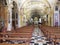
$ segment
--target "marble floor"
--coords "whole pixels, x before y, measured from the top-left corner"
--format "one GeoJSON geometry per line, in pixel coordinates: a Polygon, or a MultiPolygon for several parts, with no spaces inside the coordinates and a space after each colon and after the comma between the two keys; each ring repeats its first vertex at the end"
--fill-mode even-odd
{"type": "Polygon", "coordinates": [[[44,35],[42,31],[40,31],[42,30],[38,28],[40,27],[35,27],[34,29],[34,33],[33,31],[31,41],[30,45],[41,45],[46,44],[47,40],[46,42],[46,37],[44,37],[44,35]]]}

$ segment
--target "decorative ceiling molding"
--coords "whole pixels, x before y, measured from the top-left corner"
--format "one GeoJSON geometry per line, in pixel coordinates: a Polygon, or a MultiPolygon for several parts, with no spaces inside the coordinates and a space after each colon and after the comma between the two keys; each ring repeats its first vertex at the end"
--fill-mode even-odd
{"type": "Polygon", "coordinates": [[[53,5],[55,5],[56,2],[53,0],[52,1],[52,5],[50,0],[24,0],[23,3],[22,3],[20,8],[22,8],[26,9],[26,13],[27,13],[32,10],[36,8],[38,8],[39,10],[43,10],[40,12],[44,13],[43,12],[47,14],[50,13],[51,10],[54,10],[53,5]],[[41,9],[39,9],[39,8],[40,8],[41,9]]]}
{"type": "MultiPolygon", "coordinates": [[[[29,3],[32,3],[31,0],[25,1],[23,4],[21,4],[21,9],[23,6],[28,4],[28,6],[33,5],[29,3]]],[[[48,1],[40,1],[39,3],[42,3],[42,4],[48,5],[50,7],[52,6],[48,3],[48,1]]],[[[38,4],[38,1],[37,4],[38,4]]],[[[35,3],[36,3],[36,2],[35,3]]]]}

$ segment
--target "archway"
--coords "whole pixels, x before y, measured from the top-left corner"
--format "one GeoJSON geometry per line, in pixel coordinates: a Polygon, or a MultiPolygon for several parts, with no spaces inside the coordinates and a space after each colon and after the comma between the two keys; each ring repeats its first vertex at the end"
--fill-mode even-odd
{"type": "MultiPolygon", "coordinates": [[[[28,23],[31,18],[32,16],[34,18],[34,17],[38,17],[38,21],[40,16],[38,15],[41,15],[41,19],[43,17],[45,19],[44,15],[45,16],[46,15],[50,15],[50,10],[51,12],[52,8],[49,2],[45,0],[46,1],[41,0],[43,1],[38,0],[40,1],[31,1],[29,0],[24,3],[22,4],[21,5],[22,10],[25,10],[21,12],[23,12],[24,13],[20,15],[25,15],[26,15],[26,19],[28,23]],[[32,11],[33,10],[34,10],[37,9],[39,13],[39,14],[34,14],[32,11]],[[31,17],[31,13],[31,11],[33,14],[31,17]],[[41,13],[42,14],[40,14],[40,13],[41,13]]],[[[22,21],[21,21],[22,23],[24,22],[22,21]]],[[[46,20],[49,21],[51,20],[46,20]]],[[[22,17],[24,16],[20,16],[22,17]]],[[[22,19],[23,19],[24,18],[22,18],[22,19]]],[[[49,23],[48,24],[49,26],[49,23]]]]}
{"type": "Polygon", "coordinates": [[[43,19],[43,15],[39,9],[33,9],[35,10],[31,11],[31,15],[30,20],[32,19],[34,24],[35,21],[36,22],[39,24],[43,24],[44,20],[43,19]]]}
{"type": "Polygon", "coordinates": [[[18,12],[17,5],[15,1],[13,1],[13,5],[12,12],[12,26],[15,30],[18,26],[18,12]]]}
{"type": "Polygon", "coordinates": [[[31,18],[35,19],[33,18],[37,17],[39,21],[40,15],[38,11],[39,10],[35,10],[31,12],[31,16],[32,14],[31,18]]]}

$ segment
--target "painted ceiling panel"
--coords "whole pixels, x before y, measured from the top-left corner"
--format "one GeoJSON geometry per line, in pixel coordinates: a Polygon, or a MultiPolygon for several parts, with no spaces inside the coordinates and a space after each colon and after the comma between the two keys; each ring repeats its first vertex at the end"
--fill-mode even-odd
{"type": "Polygon", "coordinates": [[[57,0],[21,0],[21,5],[20,3],[21,7],[22,8],[27,9],[23,12],[26,13],[27,13],[36,8],[37,8],[42,11],[40,12],[42,13],[48,13],[52,10],[50,9],[54,9],[54,7],[56,4],[57,0]]]}

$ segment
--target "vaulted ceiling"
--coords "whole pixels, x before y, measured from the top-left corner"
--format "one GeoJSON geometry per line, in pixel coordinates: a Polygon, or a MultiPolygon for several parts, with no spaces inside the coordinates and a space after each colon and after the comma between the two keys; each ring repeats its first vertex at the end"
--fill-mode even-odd
{"type": "Polygon", "coordinates": [[[25,10],[26,8],[25,13],[27,13],[31,11],[36,9],[40,11],[40,13],[44,13],[45,14],[46,13],[47,14],[52,10],[53,10],[55,5],[56,5],[57,0],[22,0],[21,3],[21,7],[19,8],[24,8],[25,10]]]}

